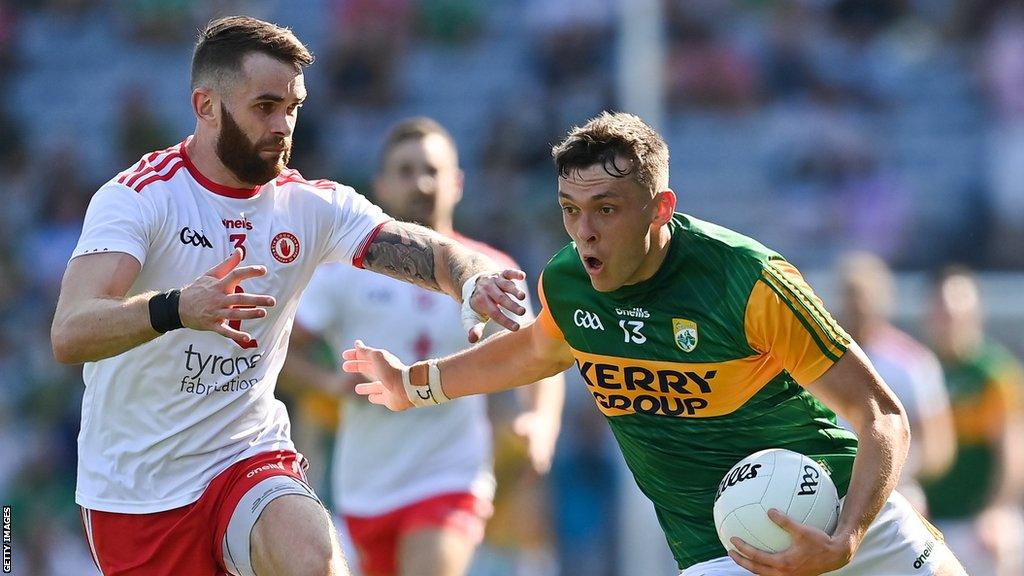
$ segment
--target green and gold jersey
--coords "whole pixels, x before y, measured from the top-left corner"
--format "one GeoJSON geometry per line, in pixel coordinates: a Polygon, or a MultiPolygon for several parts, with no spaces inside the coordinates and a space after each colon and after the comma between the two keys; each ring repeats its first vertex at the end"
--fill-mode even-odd
{"type": "Polygon", "coordinates": [[[664,262],[651,279],[606,293],[595,291],[572,243],[555,255],[546,267],[539,282],[543,308],[537,322],[550,334],[568,342],[587,387],[606,418],[639,487],[652,501],[671,548],[681,568],[726,554],[716,535],[712,512],[717,485],[733,464],[757,450],[779,447],[803,453],[822,463],[830,472],[842,496],[846,492],[856,451],[856,437],[837,426],[834,414],[799,385],[813,382],[844,354],[851,340],[828,313],[794,267],[763,245],[729,230],[679,213],[670,222],[671,242],[664,262]]]}
{"type": "Polygon", "coordinates": [[[1021,367],[1008,351],[993,343],[985,343],[964,359],[953,361],[943,358],[942,365],[949,393],[958,445],[955,459],[949,470],[940,478],[924,484],[930,515],[937,520],[970,518],[980,512],[992,498],[999,465],[997,451],[1010,411],[1019,409],[1018,402],[1021,385],[1021,367]]]}

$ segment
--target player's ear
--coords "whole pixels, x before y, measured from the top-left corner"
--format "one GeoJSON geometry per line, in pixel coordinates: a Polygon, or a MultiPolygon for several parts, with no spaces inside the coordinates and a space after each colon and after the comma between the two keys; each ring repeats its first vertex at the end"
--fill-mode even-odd
{"type": "Polygon", "coordinates": [[[666,224],[672,219],[676,206],[676,196],[673,190],[667,189],[656,194],[654,199],[656,210],[653,224],[660,226],[666,224]]]}
{"type": "Polygon", "coordinates": [[[464,170],[458,169],[456,175],[456,195],[453,202],[460,202],[463,196],[463,189],[465,178],[464,170]]]}
{"type": "Polygon", "coordinates": [[[192,91],[192,105],[193,109],[198,121],[206,123],[215,123],[216,121],[214,98],[212,91],[204,87],[199,87],[192,91]]]}

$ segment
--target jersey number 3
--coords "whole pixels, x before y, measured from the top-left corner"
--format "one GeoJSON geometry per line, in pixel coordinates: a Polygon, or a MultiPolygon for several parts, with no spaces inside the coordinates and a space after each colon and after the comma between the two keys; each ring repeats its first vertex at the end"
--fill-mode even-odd
{"type": "MultiPolygon", "coordinates": [[[[253,338],[247,342],[243,342],[236,340],[235,341],[241,348],[246,349],[256,348],[258,344],[257,340],[253,338]]],[[[235,319],[228,322],[229,327],[235,330],[241,330],[241,320],[235,319]]],[[[240,286],[236,284],[234,291],[236,293],[243,293],[244,289],[240,286]]]]}

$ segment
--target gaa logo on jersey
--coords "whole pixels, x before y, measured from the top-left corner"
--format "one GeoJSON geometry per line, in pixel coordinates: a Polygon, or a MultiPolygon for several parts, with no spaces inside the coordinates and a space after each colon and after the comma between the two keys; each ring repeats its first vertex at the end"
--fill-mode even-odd
{"type": "Polygon", "coordinates": [[[298,238],[294,234],[287,232],[282,232],[273,237],[271,244],[271,252],[275,259],[284,264],[290,263],[296,259],[299,253],[300,245],[298,238]]]}
{"type": "Polygon", "coordinates": [[[678,347],[685,352],[692,352],[696,347],[698,343],[698,328],[697,323],[690,320],[678,318],[672,318],[674,336],[674,340],[678,347]]]}

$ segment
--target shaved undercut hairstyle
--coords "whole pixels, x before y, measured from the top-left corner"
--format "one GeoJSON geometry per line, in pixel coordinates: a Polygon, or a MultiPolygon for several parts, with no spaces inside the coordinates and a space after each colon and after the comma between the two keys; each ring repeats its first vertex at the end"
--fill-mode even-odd
{"type": "Polygon", "coordinates": [[[382,170],[390,154],[395,147],[409,140],[421,140],[433,134],[441,136],[451,147],[457,162],[458,158],[457,147],[453,137],[442,125],[432,118],[422,116],[409,118],[401,121],[392,127],[387,135],[379,156],[379,166],[382,170]]]}
{"type": "Polygon", "coordinates": [[[604,112],[581,126],[573,127],[562,142],[553,147],[552,154],[560,177],[564,178],[596,164],[601,165],[607,174],[617,178],[632,177],[638,185],[655,193],[668,188],[669,158],[668,148],[663,138],[637,116],[632,114],[604,112]]]}
{"type": "Polygon", "coordinates": [[[191,89],[206,85],[218,89],[224,89],[226,82],[241,71],[241,62],[246,55],[255,52],[262,53],[293,66],[299,71],[313,63],[314,56],[290,29],[268,22],[245,16],[230,16],[211,21],[199,34],[193,56],[191,70],[191,89]]]}

